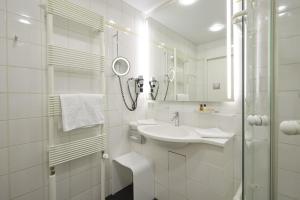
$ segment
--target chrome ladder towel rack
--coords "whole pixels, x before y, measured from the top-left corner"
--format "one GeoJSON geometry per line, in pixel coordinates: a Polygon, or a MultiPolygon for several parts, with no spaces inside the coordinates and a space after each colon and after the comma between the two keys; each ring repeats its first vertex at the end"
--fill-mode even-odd
{"type": "Polygon", "coordinates": [[[61,108],[59,96],[54,93],[54,73],[57,68],[65,68],[71,70],[98,71],[101,79],[101,94],[105,94],[104,54],[105,50],[104,41],[104,19],[101,15],[66,0],[48,0],[46,8],[47,18],[47,55],[48,77],[48,123],[49,145],[48,151],[49,155],[49,200],[56,200],[56,187],[55,166],[76,159],[96,153],[101,153],[101,200],[105,200],[105,171],[104,159],[109,158],[105,151],[106,134],[104,132],[104,124],[100,125],[99,133],[95,136],[60,144],[55,144],[54,139],[55,128],[54,117],[61,114],[61,108]],[[100,55],[96,54],[60,47],[53,44],[53,16],[55,15],[88,27],[97,31],[100,35],[100,55]]]}

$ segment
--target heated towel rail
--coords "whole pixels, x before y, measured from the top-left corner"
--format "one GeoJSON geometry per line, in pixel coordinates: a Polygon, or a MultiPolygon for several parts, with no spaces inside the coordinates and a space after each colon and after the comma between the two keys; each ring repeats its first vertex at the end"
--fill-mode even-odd
{"type": "Polygon", "coordinates": [[[101,200],[105,200],[105,192],[104,188],[105,182],[104,159],[108,157],[105,153],[105,146],[106,136],[104,132],[104,124],[100,125],[99,133],[95,136],[82,139],[65,143],[55,144],[54,139],[55,128],[54,118],[61,114],[60,97],[54,93],[54,72],[59,69],[93,71],[97,71],[101,80],[101,94],[105,94],[104,56],[105,49],[104,44],[104,18],[100,15],[96,13],[66,0],[48,0],[46,8],[47,12],[47,54],[48,76],[48,100],[49,146],[48,150],[49,154],[49,200],[56,200],[56,189],[55,166],[76,159],[96,153],[101,153],[101,200]],[[54,15],[80,24],[95,30],[96,32],[100,34],[100,52],[97,54],[70,49],[54,45],[53,40],[53,17],[54,15]]]}

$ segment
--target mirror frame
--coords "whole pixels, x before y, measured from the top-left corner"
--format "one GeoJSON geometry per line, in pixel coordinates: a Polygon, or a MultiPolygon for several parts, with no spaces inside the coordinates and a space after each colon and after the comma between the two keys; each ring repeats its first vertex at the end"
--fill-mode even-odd
{"type": "Polygon", "coordinates": [[[129,61],[127,61],[129,60],[123,57],[117,57],[113,60],[112,65],[112,69],[115,74],[115,75],[120,76],[124,76],[128,74],[130,70],[131,66],[129,61]],[[119,61],[124,61],[126,63],[127,69],[124,73],[121,73],[116,70],[116,63],[119,61]]]}

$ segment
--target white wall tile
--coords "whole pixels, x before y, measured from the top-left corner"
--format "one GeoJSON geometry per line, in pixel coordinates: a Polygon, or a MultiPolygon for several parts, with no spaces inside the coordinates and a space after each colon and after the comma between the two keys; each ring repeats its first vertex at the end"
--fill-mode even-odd
{"type": "Polygon", "coordinates": [[[22,118],[31,117],[38,117],[42,116],[42,96],[37,94],[12,94],[10,95],[9,96],[9,106],[8,104],[9,112],[9,118],[12,119],[22,118]]]}
{"type": "Polygon", "coordinates": [[[0,120],[4,120],[7,119],[7,95],[5,94],[0,94],[0,120]]]}
{"type": "Polygon", "coordinates": [[[294,200],[294,198],[291,198],[287,196],[280,194],[278,194],[278,200],[294,200]]]}
{"type": "Polygon", "coordinates": [[[109,123],[109,127],[113,127],[122,125],[122,114],[121,116],[120,111],[115,111],[116,110],[112,111],[108,111],[109,123]]]}
{"type": "Polygon", "coordinates": [[[43,88],[42,81],[42,72],[41,70],[37,70],[24,68],[13,67],[9,67],[8,70],[8,91],[11,92],[33,93],[41,93],[43,88]]]}
{"type": "Polygon", "coordinates": [[[285,65],[280,66],[278,70],[279,70],[278,73],[280,74],[278,78],[279,90],[300,90],[300,81],[298,77],[299,77],[300,71],[300,63],[297,64],[285,65]]]}
{"type": "Polygon", "coordinates": [[[292,198],[300,199],[300,193],[299,189],[300,181],[300,174],[289,171],[279,169],[278,176],[278,181],[279,179],[278,186],[278,192],[284,195],[286,195],[292,198]]]}
{"type": "Polygon", "coordinates": [[[92,0],[90,1],[91,7],[91,9],[97,13],[103,16],[106,16],[106,1],[104,0],[92,0]]]}
{"type": "Polygon", "coordinates": [[[280,48],[278,49],[279,59],[279,64],[286,64],[299,63],[300,61],[300,59],[297,53],[297,52],[299,48],[300,40],[300,36],[295,36],[297,37],[292,37],[283,39],[279,39],[279,44],[278,44],[280,48]]]}
{"type": "Polygon", "coordinates": [[[9,188],[8,175],[4,175],[6,176],[0,176],[0,199],[3,200],[9,200],[9,188]]]}
{"type": "Polygon", "coordinates": [[[56,182],[57,186],[57,198],[60,199],[69,199],[69,197],[70,193],[69,195],[70,190],[69,189],[70,185],[69,181],[70,182],[69,178],[65,179],[64,179],[56,182]]]}
{"type": "Polygon", "coordinates": [[[9,137],[10,145],[14,145],[27,143],[31,142],[40,141],[43,139],[43,132],[45,132],[42,127],[43,123],[43,119],[41,118],[27,118],[29,119],[25,119],[11,120],[9,122],[9,131],[10,129],[9,137]]]}
{"type": "Polygon", "coordinates": [[[91,171],[88,170],[84,171],[71,177],[70,188],[71,194],[70,192],[71,197],[75,196],[87,190],[90,186],[91,181],[90,180],[90,172],[91,171]]]}
{"type": "Polygon", "coordinates": [[[300,173],[300,161],[299,157],[300,153],[300,146],[291,145],[285,144],[279,144],[278,149],[278,166],[279,168],[300,173]]]}
{"type": "Polygon", "coordinates": [[[299,105],[300,100],[300,96],[298,91],[283,91],[278,93],[278,116],[279,120],[289,120],[298,119],[300,116],[300,108],[296,105],[299,105]]]}
{"type": "Polygon", "coordinates": [[[82,199],[87,200],[91,200],[92,198],[92,190],[87,190],[89,191],[86,191],[80,194],[73,197],[72,198],[71,200],[84,200],[82,199]]]}
{"type": "Polygon", "coordinates": [[[109,150],[112,158],[116,158],[116,157],[126,153],[130,151],[130,145],[128,139],[128,134],[122,130],[122,126],[116,126],[118,127],[113,127],[109,129],[109,136],[108,140],[109,144],[109,150]],[[119,148],[114,148],[117,147],[119,148]]]}
{"type": "Polygon", "coordinates": [[[0,8],[1,10],[5,10],[6,8],[6,0],[0,0],[0,8]]]}
{"type": "Polygon", "coordinates": [[[6,45],[6,40],[2,38],[0,38],[0,65],[6,65],[7,63],[6,54],[7,56],[6,45]]]}
{"type": "Polygon", "coordinates": [[[10,171],[15,171],[23,169],[43,163],[42,162],[42,153],[43,149],[42,142],[39,142],[35,143],[31,143],[15,146],[10,147],[9,150],[10,158],[9,156],[9,161],[10,171]]]}
{"type": "Polygon", "coordinates": [[[94,186],[101,184],[101,166],[97,166],[99,167],[95,167],[91,169],[91,174],[90,172],[91,178],[91,185],[94,186]]]}
{"type": "Polygon", "coordinates": [[[19,41],[28,42],[38,44],[42,44],[42,23],[36,20],[26,17],[10,13],[8,13],[7,18],[7,37],[13,40],[16,35],[16,38],[17,36],[19,41]],[[22,23],[24,21],[27,23],[22,23]]]}
{"type": "Polygon", "coordinates": [[[11,198],[17,197],[18,196],[35,190],[39,188],[43,185],[43,173],[42,166],[40,165],[25,170],[19,171],[10,175],[10,189],[11,195],[10,193],[11,198]]]}
{"type": "Polygon", "coordinates": [[[17,0],[10,0],[8,1],[7,2],[7,10],[15,13],[20,15],[24,15],[35,19],[39,20],[41,19],[40,6],[39,8],[40,1],[38,0],[19,1],[17,0]]]}
{"type": "Polygon", "coordinates": [[[74,160],[70,162],[70,175],[72,176],[77,174],[83,171],[84,171],[88,170],[91,166],[91,162],[90,157],[84,157],[82,158],[81,158],[74,160]]]}
{"type": "Polygon", "coordinates": [[[7,90],[7,67],[1,66],[0,67],[0,92],[6,92],[7,90]]]}
{"type": "Polygon", "coordinates": [[[15,42],[12,40],[8,40],[7,50],[8,54],[8,65],[15,66],[19,66],[35,68],[41,68],[42,66],[42,47],[39,45],[23,42],[15,42]]]}
{"type": "Polygon", "coordinates": [[[300,28],[295,24],[298,24],[300,16],[299,13],[300,9],[296,7],[298,6],[292,6],[288,4],[298,4],[297,0],[296,1],[290,0],[292,1],[285,1],[283,4],[287,6],[287,12],[282,12],[285,13],[284,15],[277,17],[278,29],[279,38],[285,38],[292,37],[296,35],[300,35],[300,28]]]}
{"type": "Polygon", "coordinates": [[[15,199],[16,200],[39,200],[44,199],[44,188],[42,187],[34,191],[27,194],[21,196],[15,199]]]}
{"type": "Polygon", "coordinates": [[[11,39],[13,39],[16,35],[20,41],[33,43],[38,44],[42,44],[42,26],[43,26],[41,22],[25,17],[18,15],[8,13],[7,18],[7,37],[11,39]],[[22,23],[22,20],[27,20],[25,21],[29,23],[22,23]]]}
{"type": "Polygon", "coordinates": [[[92,200],[95,200],[100,199],[101,192],[99,188],[101,188],[101,185],[96,185],[98,186],[94,186],[92,189],[92,200]]]}
{"type": "Polygon", "coordinates": [[[0,176],[3,175],[7,174],[8,172],[8,149],[6,148],[2,149],[0,149],[0,176]]]}
{"type": "Polygon", "coordinates": [[[0,139],[1,137],[0,144],[0,148],[2,148],[8,146],[8,138],[7,125],[7,121],[0,121],[0,139]]]}
{"type": "MultiPolygon", "coordinates": [[[[1,28],[0,33],[0,37],[6,37],[6,15],[4,11],[0,10],[0,26],[1,28]]],[[[1,6],[0,4],[0,8],[1,10],[1,6]]]]}

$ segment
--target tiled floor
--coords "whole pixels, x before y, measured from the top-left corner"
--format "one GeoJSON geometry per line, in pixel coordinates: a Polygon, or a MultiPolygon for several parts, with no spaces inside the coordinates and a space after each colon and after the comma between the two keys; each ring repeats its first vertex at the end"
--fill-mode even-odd
{"type": "Polygon", "coordinates": [[[130,185],[128,186],[115,194],[110,196],[105,199],[108,200],[133,200],[133,185],[130,185]]]}

